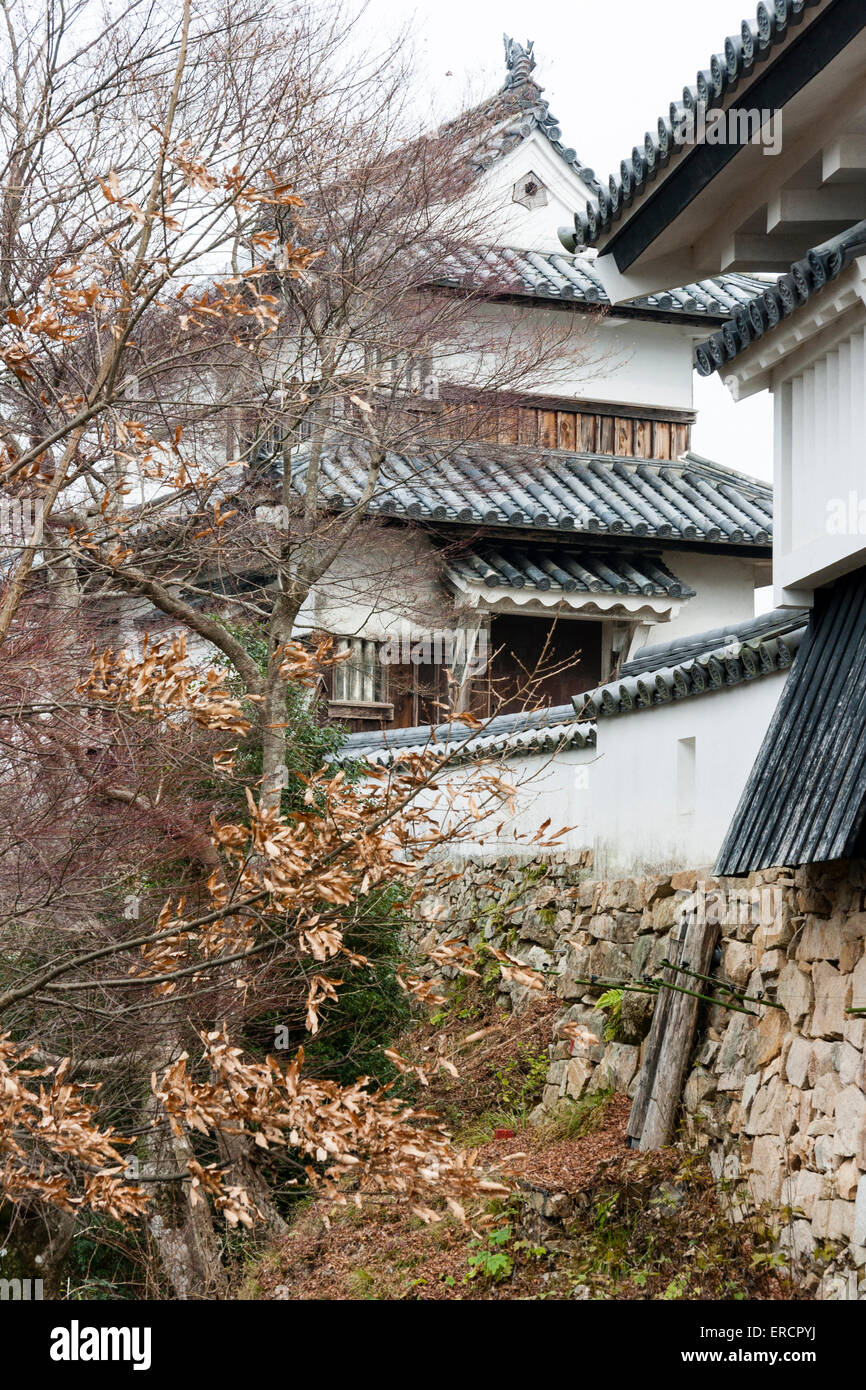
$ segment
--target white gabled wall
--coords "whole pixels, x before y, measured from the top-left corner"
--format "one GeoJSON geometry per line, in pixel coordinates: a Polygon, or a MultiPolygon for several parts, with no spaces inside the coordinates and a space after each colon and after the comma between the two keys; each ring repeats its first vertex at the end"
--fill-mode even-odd
{"type": "MultiPolygon", "coordinates": [[[[596,317],[548,309],[540,299],[530,309],[517,311],[500,306],[479,305],[479,325],[491,328],[484,340],[494,352],[498,343],[510,344],[511,350],[528,351],[533,331],[562,332],[567,318],[579,320],[559,366],[551,364],[527,390],[614,403],[692,409],[692,356],[694,329],[675,323],[622,319],[609,314],[596,317]]],[[[548,139],[535,130],[504,157],[497,159],[478,181],[466,214],[490,245],[566,256],[556,234],[558,226],[572,224],[574,208],[586,200],[588,189],[579,176],[552,148],[548,139]],[[535,174],[547,189],[548,201],[544,207],[529,209],[513,200],[514,185],[531,173],[535,174]]],[[[462,367],[455,358],[444,372],[471,378],[475,355],[469,353],[462,367]]]]}
{"type": "Polygon", "coordinates": [[[559,226],[572,225],[575,207],[586,201],[589,191],[581,179],[552,148],[549,141],[536,129],[505,156],[497,159],[481,177],[473,197],[472,207],[482,217],[489,242],[494,245],[564,254],[557,232],[559,226]],[[533,172],[546,188],[548,201],[544,206],[529,209],[514,201],[512,196],[515,184],[533,172]]]}
{"type": "Polygon", "coordinates": [[[786,673],[782,672],[647,710],[598,721],[598,760],[592,770],[595,867],[599,877],[614,877],[681,867],[710,868],[718,853],[782,689],[786,673]]]}

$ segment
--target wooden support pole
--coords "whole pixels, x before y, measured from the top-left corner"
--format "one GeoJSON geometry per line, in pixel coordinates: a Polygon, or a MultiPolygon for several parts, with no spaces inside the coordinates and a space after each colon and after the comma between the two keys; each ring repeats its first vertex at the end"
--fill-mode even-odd
{"type": "MultiPolygon", "coordinates": [[[[643,1150],[659,1148],[670,1142],[694,1034],[699,999],[689,994],[666,989],[662,985],[648,1038],[644,1061],[626,1133],[633,1145],[643,1150]]],[[[696,919],[685,923],[672,944],[669,957],[672,966],[683,965],[700,974],[708,973],[719,928],[717,922],[696,919]]],[[[668,968],[662,978],[672,985],[678,981],[677,971],[668,968]]]]}
{"type": "MultiPolygon", "coordinates": [[[[633,1147],[639,1147],[658,1064],[661,1047],[664,1037],[666,1019],[674,994],[662,986],[659,991],[653,1015],[637,1089],[634,1099],[627,1129],[627,1138],[633,1147]]],[[[668,957],[674,965],[680,964],[682,957],[683,943],[681,930],[672,940],[668,957]]],[[[663,981],[676,982],[676,971],[666,968],[661,977],[663,981]]]]}

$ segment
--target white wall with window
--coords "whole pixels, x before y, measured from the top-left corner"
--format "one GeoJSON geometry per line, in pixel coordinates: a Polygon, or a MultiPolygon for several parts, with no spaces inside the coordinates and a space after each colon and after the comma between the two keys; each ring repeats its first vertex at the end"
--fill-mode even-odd
{"type": "MultiPolygon", "coordinates": [[[[710,872],[788,674],[779,671],[741,685],[598,721],[597,747],[507,756],[495,766],[514,790],[511,808],[505,799],[485,806],[486,815],[453,851],[457,855],[537,854],[530,840],[546,820],[549,834],[568,826],[556,844],[565,851],[593,850],[595,877],[619,878],[691,867],[710,872]]],[[[473,774],[471,766],[455,768],[443,778],[450,791],[438,801],[437,815],[454,820],[466,811],[473,774]],[[454,803],[453,791],[466,788],[454,803]]]]}

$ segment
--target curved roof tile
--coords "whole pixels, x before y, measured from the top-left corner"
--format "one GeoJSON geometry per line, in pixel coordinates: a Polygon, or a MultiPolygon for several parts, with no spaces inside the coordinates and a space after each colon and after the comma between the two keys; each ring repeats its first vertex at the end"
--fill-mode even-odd
{"type": "Polygon", "coordinates": [[[694,597],[695,591],[681,581],[657,558],[649,558],[635,553],[561,550],[492,542],[480,542],[467,551],[447,558],[446,569],[460,579],[483,584],[490,588],[535,588],[545,591],[558,588],[568,592],[577,592],[658,595],[680,598],[694,597]]]}
{"type": "Polygon", "coordinates": [[[784,319],[789,317],[837,277],[855,258],[866,253],[866,219],[809,251],[805,257],[793,263],[790,271],[757,295],[718,332],[695,348],[695,366],[700,375],[709,376],[749,348],[784,319]]]}
{"type": "MultiPolygon", "coordinates": [[[[609,305],[610,301],[590,257],[538,251],[523,251],[508,247],[482,247],[447,255],[443,283],[454,285],[477,285],[488,292],[601,306],[609,305]]],[[[685,317],[727,319],[739,309],[745,309],[756,296],[768,286],[765,278],[739,273],[728,273],[675,289],[636,298],[624,307],[645,312],[685,317]]]]}
{"type": "MultiPolygon", "coordinates": [[[[588,693],[573,697],[574,712],[582,719],[598,719],[650,707],[744,682],[791,666],[806,630],[806,618],[800,614],[799,625],[769,638],[755,637],[743,642],[729,635],[724,644],[710,651],[704,650],[668,664],[635,670],[636,662],[625,665],[619,679],[588,693]]],[[[703,634],[704,641],[711,634],[703,634]]]]}

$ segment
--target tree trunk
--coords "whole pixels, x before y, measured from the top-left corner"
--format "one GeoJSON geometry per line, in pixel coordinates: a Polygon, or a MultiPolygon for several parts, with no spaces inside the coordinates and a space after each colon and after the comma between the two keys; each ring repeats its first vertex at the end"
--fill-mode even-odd
{"type": "Polygon", "coordinates": [[[4,1252],[0,1260],[0,1279],[42,1280],[42,1296],[46,1299],[59,1299],[63,1293],[62,1278],[64,1264],[74,1232],[75,1216],[39,1201],[27,1204],[4,1204],[0,1210],[0,1245],[4,1252]]]}
{"type": "Polygon", "coordinates": [[[232,1185],[242,1186],[262,1215],[264,1230],[273,1238],[281,1238],[287,1234],[289,1227],[275,1206],[270,1188],[257,1166],[253,1147],[247,1135],[220,1135],[220,1147],[231,1164],[230,1177],[232,1185]]]}
{"type": "MultiPolygon", "coordinates": [[[[221,1250],[208,1200],[202,1197],[193,1205],[189,1182],[177,1180],[151,1184],[154,1189],[147,1211],[147,1227],[154,1244],[161,1268],[177,1300],[220,1299],[227,1295],[227,1280],[221,1259],[221,1250]]],[[[186,1136],[177,1137],[172,1134],[167,1123],[163,1121],[147,1138],[147,1157],[142,1171],[144,1176],[186,1173],[189,1160],[193,1157],[192,1145],[186,1136]]],[[[154,1118],[155,1104],[148,1107],[149,1118],[154,1118]]]]}

